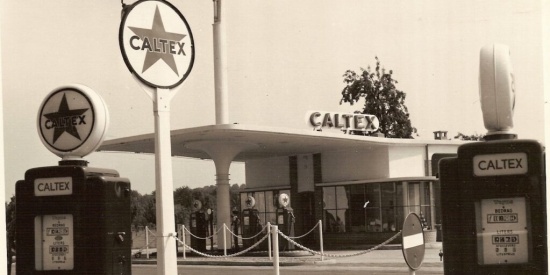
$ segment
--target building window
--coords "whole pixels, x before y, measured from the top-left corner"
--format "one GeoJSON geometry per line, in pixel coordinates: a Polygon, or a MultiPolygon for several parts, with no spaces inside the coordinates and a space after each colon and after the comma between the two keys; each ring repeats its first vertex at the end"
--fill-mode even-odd
{"type": "Polygon", "coordinates": [[[409,211],[418,214],[421,219],[424,223],[424,226],[431,229],[432,222],[431,219],[430,191],[429,186],[429,182],[413,182],[408,184],[408,188],[409,194],[408,198],[409,204],[409,211]]]}
{"type": "Polygon", "coordinates": [[[365,186],[361,184],[362,185],[355,185],[349,186],[350,207],[349,216],[347,219],[349,222],[349,230],[352,232],[365,232],[366,217],[366,213],[364,209],[365,201],[365,186]]]}
{"type": "Polygon", "coordinates": [[[411,212],[415,212],[426,220],[426,225],[431,225],[430,217],[431,213],[429,182],[415,182],[411,183],[395,182],[370,183],[340,186],[330,186],[322,188],[323,196],[323,227],[326,232],[396,232],[400,230],[406,215],[411,212]]]}

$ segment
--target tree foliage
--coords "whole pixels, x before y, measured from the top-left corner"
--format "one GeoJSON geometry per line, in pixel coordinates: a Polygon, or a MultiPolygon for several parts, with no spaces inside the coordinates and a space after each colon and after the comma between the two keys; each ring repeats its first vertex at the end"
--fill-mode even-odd
{"type": "Polygon", "coordinates": [[[16,209],[15,196],[12,196],[9,203],[5,203],[6,219],[6,238],[7,260],[8,266],[7,275],[11,274],[11,269],[12,257],[15,256],[16,242],[15,243],[16,237],[16,209]]]}
{"type": "MultiPolygon", "coordinates": [[[[201,187],[192,189],[186,186],[180,187],[174,190],[174,207],[175,223],[189,225],[189,217],[193,210],[193,202],[197,200],[201,201],[203,210],[209,208],[217,210],[216,200],[217,190],[215,185],[201,187]]],[[[156,214],[155,193],[143,195],[134,190],[132,193],[131,205],[132,219],[132,226],[135,228],[146,226],[154,226],[156,223],[156,214]]],[[[235,207],[239,208],[240,203],[239,194],[246,185],[233,184],[230,188],[230,198],[231,208],[235,207]]],[[[214,222],[216,221],[214,214],[214,222]]]]}
{"type": "Polygon", "coordinates": [[[362,68],[359,74],[351,70],[347,70],[343,76],[346,87],[343,89],[340,104],[345,103],[352,105],[364,97],[365,101],[364,107],[361,113],[375,115],[379,121],[379,129],[386,137],[393,138],[412,138],[412,133],[416,130],[412,127],[405,101],[406,95],[403,91],[398,90],[395,86],[398,82],[392,77],[393,71],[386,72],[386,70],[381,67],[379,58],[375,56],[376,62],[376,66],[373,72],[369,66],[366,70],[362,68]]]}
{"type": "Polygon", "coordinates": [[[460,132],[458,132],[458,133],[454,138],[456,139],[472,141],[483,141],[485,137],[484,135],[479,134],[475,134],[467,135],[460,132]]]}

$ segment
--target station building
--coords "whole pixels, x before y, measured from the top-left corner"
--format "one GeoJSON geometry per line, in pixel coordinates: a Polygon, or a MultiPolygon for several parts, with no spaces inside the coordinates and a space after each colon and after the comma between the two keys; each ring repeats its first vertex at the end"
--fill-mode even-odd
{"type": "MultiPolygon", "coordinates": [[[[448,140],[445,132],[436,132],[435,138],[430,140],[410,139],[394,139],[375,136],[351,135],[340,132],[319,131],[308,129],[292,129],[234,124],[220,124],[171,131],[172,155],[201,159],[213,159],[217,172],[216,179],[219,197],[228,196],[229,176],[228,172],[231,162],[245,162],[246,188],[241,194],[241,211],[247,207],[245,202],[250,195],[257,201],[254,207],[259,211],[261,223],[271,222],[276,225],[277,196],[285,192],[290,198],[290,204],[295,216],[295,236],[306,233],[321,219],[323,226],[324,247],[366,244],[377,244],[396,234],[401,228],[406,215],[411,212],[418,213],[425,221],[425,229],[434,231],[441,220],[438,201],[439,185],[434,169],[438,157],[455,154],[462,141],[448,140]]],[[[105,141],[101,147],[100,151],[117,151],[154,153],[154,134],[144,135],[105,141]]],[[[223,221],[224,211],[229,212],[229,205],[220,205],[224,198],[218,198],[217,213],[217,222],[223,221]]]]}

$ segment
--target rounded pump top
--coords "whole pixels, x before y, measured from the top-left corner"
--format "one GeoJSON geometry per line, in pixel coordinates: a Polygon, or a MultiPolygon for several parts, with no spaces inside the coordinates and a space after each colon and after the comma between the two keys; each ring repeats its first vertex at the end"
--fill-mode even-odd
{"type": "Polygon", "coordinates": [[[62,163],[83,163],[83,157],[96,150],[101,144],[105,137],[109,122],[109,116],[107,106],[103,99],[94,91],[89,87],[79,84],[71,84],[56,88],[46,96],[39,109],[37,120],[37,129],[41,140],[45,147],[53,153],[62,158],[62,163]]]}
{"type": "Polygon", "coordinates": [[[512,132],[513,124],[513,118],[515,98],[514,76],[510,56],[510,52],[508,46],[500,44],[493,44],[482,48],[480,54],[479,89],[480,100],[485,128],[488,130],[485,140],[510,139],[518,138],[516,134],[512,132]]]}

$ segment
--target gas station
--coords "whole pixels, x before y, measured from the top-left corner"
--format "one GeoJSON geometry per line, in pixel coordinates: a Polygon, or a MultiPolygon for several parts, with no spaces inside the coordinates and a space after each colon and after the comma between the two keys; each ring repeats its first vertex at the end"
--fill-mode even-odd
{"type": "MultiPolygon", "coordinates": [[[[306,113],[305,130],[228,123],[228,98],[224,68],[225,59],[221,4],[215,0],[216,20],[214,26],[216,67],[216,125],[170,130],[170,101],[192,69],[194,60],[194,43],[190,28],[182,14],[168,2],[157,0],[143,0],[131,5],[122,16],[119,37],[121,52],[130,73],[152,99],[155,119],[155,133],[114,139],[103,141],[108,124],[108,112],[102,99],[88,87],[78,84],[66,85],[52,91],[42,104],[37,120],[41,142],[61,160],[57,166],[31,168],[17,184],[17,210],[18,251],[26,251],[17,255],[18,271],[24,274],[44,274],[55,271],[65,274],[131,274],[129,195],[131,182],[112,169],[90,167],[83,158],[92,151],[146,153],[155,154],[158,240],[158,274],[172,274],[176,268],[171,157],[176,156],[212,160],[216,169],[217,207],[214,211],[218,224],[231,224],[229,201],[230,167],[233,162],[243,162],[246,169],[246,189],[240,195],[240,210],[243,236],[254,236],[265,223],[277,224],[284,234],[290,236],[302,234],[322,220],[327,247],[346,243],[375,244],[401,231],[409,213],[416,213],[425,224],[423,230],[435,231],[442,224],[445,274],[547,274],[547,255],[546,190],[544,164],[544,149],[538,141],[518,139],[512,131],[515,99],[513,74],[507,48],[497,44],[481,49],[480,94],[488,141],[472,143],[445,139],[437,133],[434,140],[388,139],[372,134],[378,129],[376,116],[317,111],[306,113]],[[363,131],[365,135],[344,135],[342,131],[363,131]],[[440,161],[436,155],[456,155],[440,161]],[[439,179],[433,168],[439,161],[439,179]],[[168,67],[155,66],[162,59],[168,67]]],[[[197,206],[191,220],[191,229],[205,228],[207,214],[197,206]]],[[[218,248],[225,248],[232,243],[218,234],[218,248]]],[[[291,243],[280,239],[279,246],[284,249],[295,249],[291,243]]],[[[417,239],[402,245],[408,248],[419,243],[417,239]]],[[[206,244],[195,243],[193,249],[202,250],[206,244]]]]}

